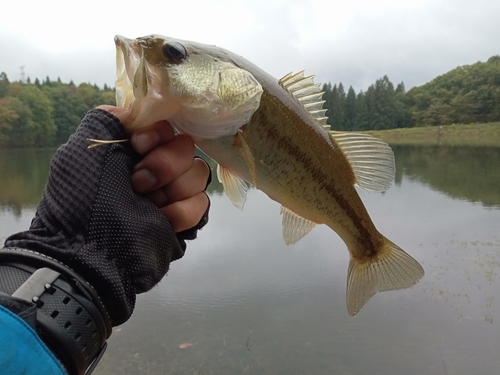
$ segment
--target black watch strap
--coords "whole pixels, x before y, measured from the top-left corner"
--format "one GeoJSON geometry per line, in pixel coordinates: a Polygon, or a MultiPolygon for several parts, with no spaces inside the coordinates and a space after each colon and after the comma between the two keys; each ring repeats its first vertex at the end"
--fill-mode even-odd
{"type": "Polygon", "coordinates": [[[12,299],[30,302],[36,306],[36,318],[35,329],[40,337],[67,369],[69,374],[88,375],[92,372],[106,348],[106,341],[111,333],[111,325],[108,317],[94,290],[82,279],[71,270],[54,260],[35,253],[19,249],[4,249],[0,250],[0,292],[10,295],[12,299]]]}

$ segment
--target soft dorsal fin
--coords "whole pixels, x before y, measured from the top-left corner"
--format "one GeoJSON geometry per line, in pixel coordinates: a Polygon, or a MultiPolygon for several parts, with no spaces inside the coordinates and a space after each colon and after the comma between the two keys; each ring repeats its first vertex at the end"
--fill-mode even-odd
{"type": "Polygon", "coordinates": [[[316,223],[310,221],[296,214],[290,210],[283,206],[281,207],[282,221],[282,234],[286,245],[289,246],[294,244],[311,231],[316,225],[316,223]]]}
{"type": "Polygon", "coordinates": [[[244,205],[246,201],[247,192],[248,188],[248,183],[244,180],[232,172],[229,168],[219,165],[217,167],[217,173],[218,179],[222,184],[225,192],[228,197],[231,201],[238,209],[243,210],[244,205]]]}
{"type": "Polygon", "coordinates": [[[383,141],[367,134],[330,131],[329,135],[340,148],[348,160],[353,170],[356,179],[355,184],[368,191],[375,191],[382,192],[388,189],[393,181],[395,176],[395,165],[393,152],[389,145],[383,141]]]}
{"type": "Polygon", "coordinates": [[[315,84],[312,75],[305,77],[302,71],[294,74],[289,73],[278,81],[279,85],[281,86],[290,94],[317,120],[320,125],[325,126],[326,124],[327,118],[325,114],[327,110],[322,108],[325,101],[321,99],[324,93],[320,89],[320,84],[315,84]]]}
{"type": "Polygon", "coordinates": [[[330,131],[330,125],[326,124],[327,117],[325,117],[326,109],[322,109],[325,100],[321,100],[323,93],[319,88],[320,84],[315,84],[313,80],[314,76],[304,76],[303,71],[296,73],[289,73],[279,80],[279,84],[303,106],[324,129],[328,131],[330,136],[339,146],[349,161],[355,175],[355,184],[368,191],[384,191],[388,189],[394,179],[395,173],[395,169],[394,156],[391,148],[383,141],[366,134],[330,131]]]}

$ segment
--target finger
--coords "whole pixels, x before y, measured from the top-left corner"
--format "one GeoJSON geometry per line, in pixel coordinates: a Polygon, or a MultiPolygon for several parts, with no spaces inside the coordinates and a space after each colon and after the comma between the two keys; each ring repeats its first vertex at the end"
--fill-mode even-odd
{"type": "Polygon", "coordinates": [[[201,159],[194,159],[192,166],[188,171],[167,185],[156,190],[148,194],[148,196],[157,207],[162,207],[177,201],[181,201],[196,195],[205,190],[210,173],[209,167],[205,161],[201,159]]]}
{"type": "Polygon", "coordinates": [[[135,132],[136,133],[132,134],[131,141],[132,145],[137,152],[142,155],[147,153],[156,147],[162,144],[168,143],[175,137],[175,133],[173,129],[167,121],[163,120],[156,123],[144,130],[135,132]]]}
{"type": "Polygon", "coordinates": [[[198,224],[208,208],[209,204],[209,197],[203,192],[184,200],[175,202],[160,209],[170,222],[175,233],[177,233],[192,228],[198,224]]]}
{"type": "Polygon", "coordinates": [[[192,167],[195,147],[191,138],[185,135],[177,135],[169,142],[156,148],[146,155],[143,160],[138,163],[135,168],[132,177],[132,183],[134,188],[137,192],[144,193],[152,191],[170,183],[185,173],[192,167]]]}
{"type": "Polygon", "coordinates": [[[119,119],[121,123],[123,123],[125,119],[129,116],[130,112],[128,108],[119,107],[108,105],[101,105],[97,107],[96,108],[96,109],[100,109],[108,112],[112,114],[119,119]]]}

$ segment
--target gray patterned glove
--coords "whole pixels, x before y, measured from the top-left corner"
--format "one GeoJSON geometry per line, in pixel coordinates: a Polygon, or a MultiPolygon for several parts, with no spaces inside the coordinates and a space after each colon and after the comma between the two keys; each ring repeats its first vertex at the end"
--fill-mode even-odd
{"type": "Polygon", "coordinates": [[[167,219],[155,205],[146,197],[133,191],[130,178],[132,169],[140,158],[128,143],[113,144],[89,149],[87,138],[102,139],[121,139],[127,137],[117,118],[105,111],[92,109],[85,117],[76,132],[65,145],[60,147],[52,160],[49,178],[43,197],[29,230],[10,236],[5,243],[6,248],[32,251],[54,259],[72,269],[94,288],[104,305],[113,325],[118,325],[126,321],[132,314],[137,294],[147,291],[159,282],[166,273],[171,262],[183,256],[186,246],[184,239],[195,239],[197,230],[204,226],[208,219],[208,211],[196,227],[175,235],[167,219]]]}

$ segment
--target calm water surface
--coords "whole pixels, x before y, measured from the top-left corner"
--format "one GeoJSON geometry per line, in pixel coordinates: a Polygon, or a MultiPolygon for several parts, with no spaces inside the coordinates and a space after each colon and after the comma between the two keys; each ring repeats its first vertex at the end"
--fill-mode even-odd
{"type": "MultiPolygon", "coordinates": [[[[345,304],[345,294],[348,253],[339,237],[325,226],[318,227],[294,246],[286,247],[282,241],[279,206],[259,191],[250,190],[244,212],[237,210],[222,193],[221,186],[214,183],[209,191],[212,204],[210,223],[189,246],[185,257],[172,265],[168,276],[150,293],[139,296],[135,314],[129,322],[117,328],[109,341],[109,349],[95,374],[447,374],[499,374],[500,361],[500,148],[418,147],[394,147],[397,164],[396,184],[383,194],[359,192],[379,230],[421,262],[426,271],[425,277],[412,289],[382,293],[373,297],[355,318],[348,317],[345,304]],[[178,347],[185,343],[194,344],[184,350],[178,347]]],[[[45,183],[51,150],[0,152],[0,240],[28,226],[45,183]]]]}

